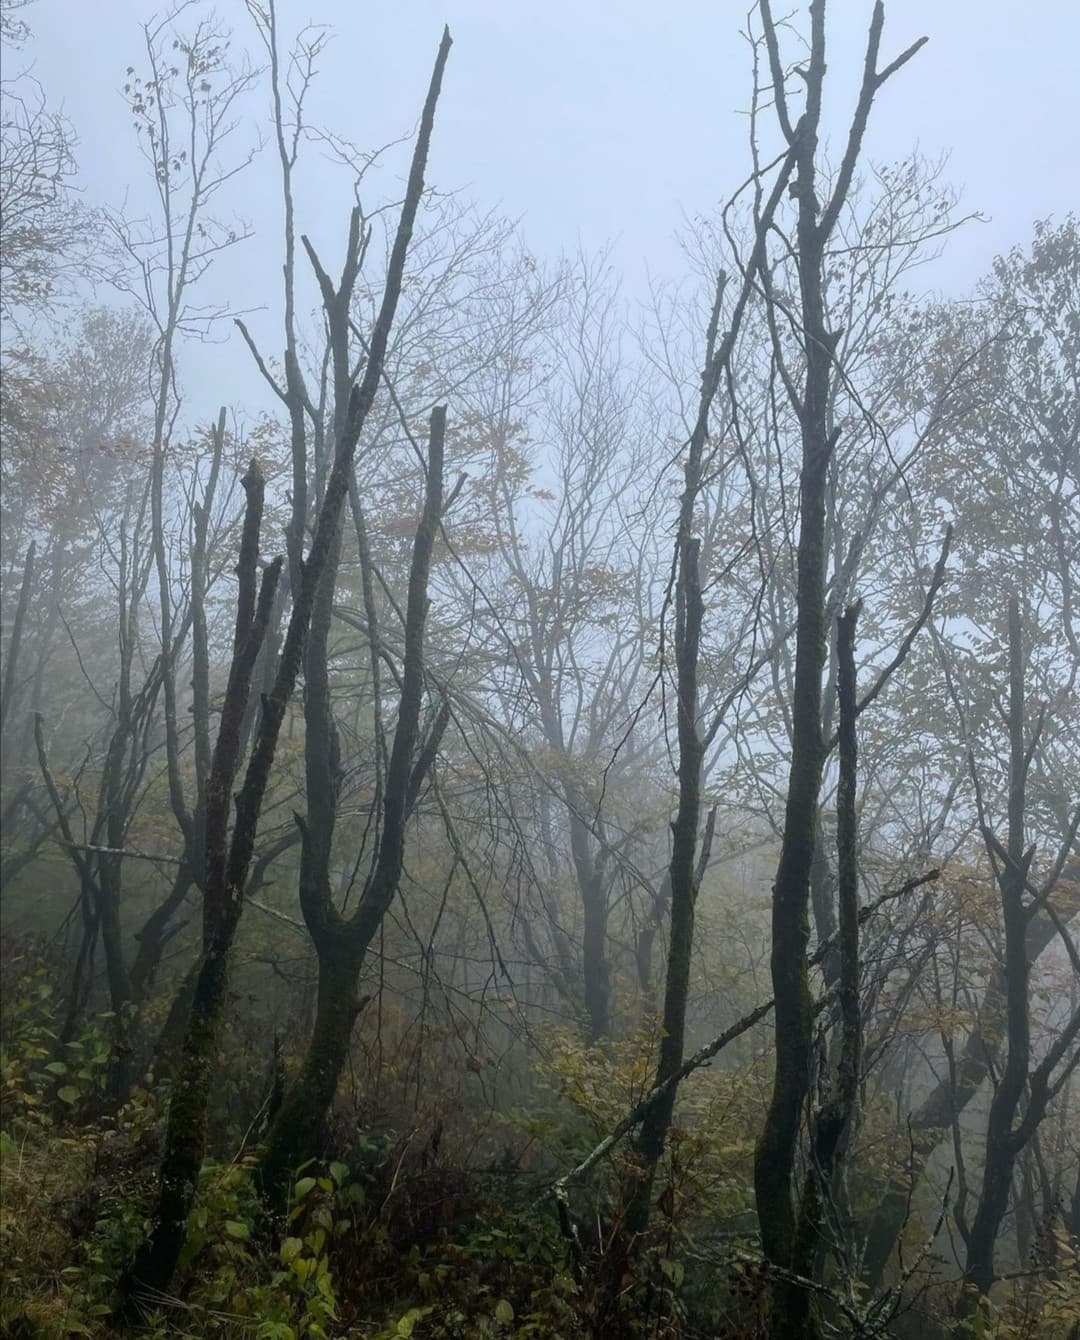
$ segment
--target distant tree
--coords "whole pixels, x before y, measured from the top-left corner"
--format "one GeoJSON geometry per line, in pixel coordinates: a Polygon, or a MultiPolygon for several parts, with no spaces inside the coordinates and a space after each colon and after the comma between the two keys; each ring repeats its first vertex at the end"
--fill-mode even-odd
{"type": "Polygon", "coordinates": [[[0,15],[0,42],[4,49],[5,76],[0,83],[0,317],[5,325],[5,345],[9,352],[18,342],[11,335],[24,332],[25,324],[46,314],[77,272],[78,256],[88,254],[85,243],[94,230],[93,215],[80,205],[74,191],[76,170],[74,129],[62,115],[51,110],[42,87],[28,73],[12,73],[16,50],[30,38],[29,26],[17,15],[25,6],[25,0],[4,0],[0,15]]]}
{"type": "MultiPolygon", "coordinates": [[[[1032,869],[1037,845],[1028,842],[1028,787],[1046,716],[1045,706],[1032,723],[1025,700],[1025,653],[1019,596],[1010,598],[1008,620],[1008,701],[1002,713],[1008,730],[1007,823],[1000,838],[986,801],[973,750],[969,747],[971,778],[981,833],[1000,894],[1004,933],[1005,1026],[1002,1070],[996,1078],[988,1116],[983,1175],[974,1216],[965,1230],[966,1250],[964,1312],[972,1312],[994,1282],[994,1247],[1009,1201],[1015,1162],[1034,1136],[1052,1098],[1059,1092],[1080,1060],[1080,1009],[1064,1019],[1044,1055],[1035,1063],[1032,1050],[1028,929],[1030,921],[1045,907],[1076,843],[1080,806],[1075,809],[1060,847],[1050,858],[1048,872],[1036,881],[1032,869]]],[[[1058,926],[1079,977],[1080,958],[1063,926],[1058,926]]],[[[974,726],[961,714],[961,727],[966,734],[974,726]]]]}
{"type": "MultiPolygon", "coordinates": [[[[1023,597],[1025,696],[1045,710],[1027,784],[1026,833],[1040,852],[1056,848],[1068,835],[1076,766],[1077,658],[1074,627],[1077,495],[1080,484],[1075,386],[1080,352],[1074,333],[1080,257],[1074,218],[1057,225],[1039,224],[1031,244],[997,259],[975,305],[931,304],[919,311],[895,345],[897,396],[911,414],[927,421],[927,446],[909,476],[910,486],[927,502],[913,524],[952,519],[957,533],[948,586],[941,596],[934,645],[918,649],[910,686],[918,693],[918,706],[899,701],[905,720],[917,714],[919,733],[911,737],[912,757],[930,793],[954,797],[947,835],[972,866],[984,845],[971,786],[968,749],[975,748],[986,811],[1008,812],[1004,764],[991,742],[985,715],[1007,677],[1001,660],[1010,638],[1003,605],[987,601],[987,592],[1012,589],[1023,597]],[[958,715],[956,695],[968,705],[958,715]]],[[[1004,1056],[1007,973],[1003,956],[980,973],[969,948],[957,945],[957,973],[971,981],[973,1019],[947,1070],[909,1115],[910,1156],[867,1220],[863,1272],[872,1285],[880,1281],[897,1244],[911,1196],[931,1155],[994,1076],[1004,1056]]],[[[1075,885],[1065,876],[1026,923],[1026,958],[1032,966],[1061,941],[1054,918],[1068,923],[1076,911],[1075,885]]],[[[993,935],[1001,935],[1000,917],[993,918],[993,935]]]]}
{"type": "Polygon", "coordinates": [[[527,953],[550,972],[582,1021],[587,1044],[609,1039],[617,1012],[609,916],[623,889],[640,881],[635,861],[645,849],[650,822],[625,789],[649,762],[648,726],[633,722],[649,692],[646,633],[654,621],[654,509],[637,505],[647,458],[637,426],[638,391],[620,367],[620,330],[616,299],[598,266],[583,261],[557,280],[551,330],[536,333],[510,357],[499,360],[486,382],[491,406],[478,425],[484,436],[478,474],[470,489],[486,545],[471,557],[467,578],[486,594],[475,617],[487,636],[503,713],[519,719],[532,756],[534,785],[516,804],[529,814],[524,837],[530,853],[533,916],[516,917],[527,953]]]}

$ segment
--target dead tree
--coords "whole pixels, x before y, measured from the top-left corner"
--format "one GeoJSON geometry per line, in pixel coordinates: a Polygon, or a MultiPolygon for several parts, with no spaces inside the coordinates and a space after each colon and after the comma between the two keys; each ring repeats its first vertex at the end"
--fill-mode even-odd
{"type": "Polygon", "coordinates": [[[302,578],[294,602],[272,691],[263,698],[257,733],[237,802],[231,839],[226,846],[230,786],[236,768],[243,711],[258,649],[268,623],[281,564],[266,569],[256,605],[253,550],[241,582],[236,626],[246,634],[235,646],[228,731],[220,728],[207,798],[206,841],[208,875],[204,897],[204,946],[170,1107],[154,1229],[125,1276],[123,1292],[127,1311],[137,1310],[141,1299],[166,1289],[175,1270],[197,1184],[205,1143],[210,1078],[227,996],[229,959],[240,918],[262,804],[270,781],[281,726],[303,662],[304,648],[321,575],[337,540],[358,441],[380,383],[387,345],[400,295],[408,249],[424,185],[424,174],[442,76],[451,43],[449,32],[444,30],[423,112],[379,313],[372,333],[363,378],[352,390],[302,578]]]}
{"type": "MultiPolygon", "coordinates": [[[[700,875],[696,862],[701,804],[701,776],[706,744],[716,736],[721,718],[702,724],[698,712],[698,662],[704,609],[699,568],[700,543],[695,537],[695,514],[708,471],[717,465],[709,431],[714,404],[731,366],[744,315],[755,288],[758,269],[763,264],[768,235],[797,160],[793,148],[785,156],[756,217],[753,248],[729,313],[723,309],[728,275],[719,272],[705,343],[705,354],[697,411],[687,446],[669,593],[676,603],[674,648],[678,746],[678,805],[672,828],[672,847],[668,873],[670,893],[670,926],[662,1023],[663,1033],[655,1080],[660,1097],[645,1113],[637,1145],[640,1173],[629,1200],[626,1227],[630,1234],[641,1234],[648,1225],[653,1177],[670,1128],[676,1093],[675,1077],[682,1066],[696,896],[700,875]]],[[[707,829],[711,843],[712,822],[707,829]]]]}

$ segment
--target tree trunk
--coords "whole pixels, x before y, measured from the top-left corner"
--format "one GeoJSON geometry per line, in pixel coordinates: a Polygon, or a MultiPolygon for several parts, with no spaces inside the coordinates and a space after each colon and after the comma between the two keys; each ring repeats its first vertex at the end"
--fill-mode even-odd
{"type": "Polygon", "coordinates": [[[0,690],[0,733],[2,731],[18,690],[17,673],[23,631],[33,583],[36,544],[32,541],[29,546],[24,564],[23,575],[4,667],[3,684],[0,690]]]}
{"type": "MultiPolygon", "coordinates": [[[[1034,849],[1026,851],[1024,834],[1027,772],[1030,760],[1025,737],[1024,668],[1019,602],[1014,594],[1009,603],[1009,788],[1006,848],[999,853],[1002,863],[997,872],[1005,930],[1005,961],[1007,1054],[1004,1069],[992,1098],[987,1123],[984,1171],[980,1196],[967,1241],[963,1311],[970,1313],[988,1292],[994,1278],[994,1250],[1000,1226],[1007,1209],[1016,1157],[1021,1147],[1012,1128],[1028,1077],[1030,1064],[1029,963],[1026,941],[1027,918],[1022,897],[1034,849]]],[[[988,834],[987,843],[992,861],[995,855],[988,834]]]]}
{"type": "Polygon", "coordinates": [[[169,894],[150,915],[136,936],[138,947],[130,972],[131,991],[136,1000],[141,1000],[152,984],[166,944],[184,924],[171,925],[172,920],[186,899],[194,883],[191,866],[182,859],[169,894]]]}
{"type": "MultiPolygon", "coordinates": [[[[313,833],[305,831],[305,847],[310,854],[301,876],[302,911],[318,952],[319,978],[315,1026],[304,1063],[274,1122],[260,1166],[260,1181],[271,1205],[280,1208],[286,1199],[293,1169],[316,1146],[318,1134],[336,1092],[358,1010],[356,992],[363,959],[395,897],[404,862],[406,822],[433,762],[449,713],[440,711],[422,748],[418,748],[424,677],[424,645],[431,557],[443,510],[443,481],[446,409],[437,406],[431,414],[424,509],[414,539],[405,618],[405,649],[397,720],[382,799],[382,832],[372,870],[355,911],[347,919],[334,905],[326,872],[330,848],[312,851],[313,833]]],[[[328,845],[333,815],[332,799],[319,791],[322,807],[319,813],[321,840],[328,845]]],[[[325,787],[327,778],[322,750],[309,759],[309,777],[325,787]]],[[[330,609],[322,610],[328,622],[330,609]]]]}
{"type": "MultiPolygon", "coordinates": [[[[773,892],[771,970],[774,991],[776,1054],[773,1089],[762,1133],[755,1152],[754,1179],[763,1251],[768,1264],[804,1277],[812,1272],[814,1246],[798,1237],[793,1185],[803,1117],[810,1086],[813,1009],[807,961],[809,897],[818,822],[818,801],[825,750],[822,726],[822,679],[826,658],[826,507],[830,465],[839,432],[831,427],[830,391],[838,334],[828,328],[825,300],[825,255],[854,177],[874,97],[883,82],[921,47],[918,41],[882,72],[876,69],[885,7],[877,0],[870,23],[862,80],[844,151],[827,200],[819,202],[816,158],[826,67],[825,0],[811,0],[809,56],[800,71],[805,87],[804,110],[796,121],[790,114],[778,33],[768,0],[760,7],[772,81],[775,112],[795,166],[790,192],[797,204],[795,256],[799,282],[798,326],[804,364],[801,387],[788,372],[784,379],[800,427],[802,452],[798,541],[795,676],[791,714],[791,755],[781,850],[773,892]]],[[[803,1286],[779,1276],[771,1287],[770,1334],[774,1340],[798,1340],[818,1334],[810,1296],[803,1286]]],[[[771,274],[763,254],[754,261],[768,303],[774,303],[771,274]]],[[[777,362],[788,366],[774,315],[769,323],[777,362]]]]}
{"type": "MultiPolygon", "coordinates": [[[[799,1134],[809,1086],[812,1045],[812,1002],[807,964],[809,894],[818,818],[817,808],[824,754],[821,723],[822,677],[826,657],[825,588],[825,502],[828,464],[835,442],[828,429],[828,396],[833,340],[826,327],[821,276],[823,241],[818,232],[814,201],[816,116],[799,157],[795,187],[800,203],[798,236],[806,367],[805,387],[799,408],[802,437],[802,468],[800,482],[800,527],[797,554],[797,621],[791,757],[781,852],[773,892],[770,967],[774,994],[776,1055],[772,1096],[755,1156],[755,1189],[763,1249],[767,1260],[788,1270],[796,1269],[796,1227],[793,1180],[799,1134]]],[[[771,1327],[776,1340],[813,1334],[809,1295],[797,1285],[775,1283],[771,1327]]],[[[823,36],[816,41],[818,68],[811,71],[819,97],[823,62],[823,36]]]]}
{"type": "Polygon", "coordinates": [[[353,1029],[361,1007],[356,991],[365,948],[355,936],[332,934],[316,945],[318,956],[318,988],[315,1023],[300,1071],[288,1089],[273,1122],[271,1138],[259,1168],[259,1179],[272,1205],[282,1208],[290,1192],[295,1169],[319,1147],[324,1122],[333,1102],[348,1055],[353,1029]]]}
{"type": "Polygon", "coordinates": [[[610,1033],[610,966],[607,959],[607,931],[608,909],[601,864],[594,849],[593,839],[585,823],[586,801],[579,789],[568,784],[567,789],[571,849],[583,914],[582,961],[586,1045],[591,1046],[607,1039],[610,1033]]]}
{"type": "Polygon", "coordinates": [[[135,1316],[143,1293],[151,1299],[168,1288],[185,1239],[187,1222],[205,1152],[207,1106],[217,1058],[218,1041],[228,990],[231,941],[239,915],[239,902],[234,913],[220,927],[220,937],[200,961],[183,1043],[171,1092],[163,1158],[160,1170],[154,1232],[136,1257],[122,1288],[135,1316]]]}
{"type": "MultiPolygon", "coordinates": [[[[870,1218],[864,1241],[862,1278],[871,1291],[879,1287],[906,1222],[912,1197],[929,1157],[946,1136],[954,1120],[974,1098],[999,1059],[1004,1039],[1005,996],[1005,974],[999,970],[988,984],[975,1025],[960,1054],[955,1087],[945,1076],[910,1116],[911,1148],[903,1176],[892,1179],[870,1218]]],[[[1026,929],[1028,959],[1032,963],[1055,940],[1057,932],[1050,918],[1044,914],[1032,918],[1026,929]]]]}
{"type": "Polygon", "coordinates": [[[835,1074],[829,1076],[829,1096],[813,1120],[811,1154],[799,1206],[797,1262],[799,1271],[819,1278],[826,1258],[825,1243],[830,1236],[842,1243],[844,1224],[833,1222],[830,1235],[823,1234],[825,1206],[836,1206],[842,1199],[836,1174],[856,1121],[862,1070],[862,1010],[860,994],[860,954],[858,872],[857,775],[855,628],[860,606],[857,602],[838,619],[836,692],[839,705],[839,775],[837,793],[838,992],[841,1036],[835,1074]]]}
{"type": "MultiPolygon", "coordinates": [[[[661,1043],[655,1083],[661,1086],[680,1068],[683,1057],[697,887],[695,860],[701,802],[702,747],[697,722],[698,653],[704,610],[698,566],[700,541],[688,537],[683,544],[678,582],[676,643],[678,688],[679,804],[672,830],[672,852],[670,861],[671,917],[661,1043]]],[[[632,1234],[642,1233],[648,1224],[653,1180],[671,1122],[676,1093],[674,1086],[646,1113],[636,1147],[643,1168],[627,1211],[627,1230],[632,1234]]]]}
{"type": "MultiPolygon", "coordinates": [[[[228,840],[228,820],[232,802],[232,786],[239,764],[240,727],[256,659],[267,625],[282,564],[280,558],[267,567],[256,599],[256,570],[265,484],[254,461],[244,481],[247,500],[238,566],[239,588],[232,663],[207,788],[204,849],[206,854],[202,956],[198,966],[183,1045],[173,1083],[159,1179],[158,1203],[153,1231],[136,1256],[121,1285],[125,1315],[134,1320],[145,1294],[153,1297],[168,1288],[183,1244],[187,1215],[193,1202],[205,1150],[206,1120],[210,1086],[227,996],[230,954],[242,909],[242,893],[262,795],[268,780],[268,765],[250,769],[237,804],[237,821],[231,849],[228,840]]],[[[264,705],[264,731],[269,720],[281,723],[270,702],[264,705]]],[[[279,697],[287,698],[293,684],[278,684],[279,697]]]]}

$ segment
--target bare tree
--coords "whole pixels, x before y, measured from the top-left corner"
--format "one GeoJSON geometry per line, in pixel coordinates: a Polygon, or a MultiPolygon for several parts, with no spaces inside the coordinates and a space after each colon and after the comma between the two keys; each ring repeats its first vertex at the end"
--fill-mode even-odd
{"type": "MultiPolygon", "coordinates": [[[[1030,769],[1039,745],[1045,708],[1032,726],[1026,723],[1024,648],[1019,598],[1010,598],[1008,619],[1009,695],[1005,718],[1009,733],[1007,822],[1004,840],[997,836],[986,808],[973,755],[969,754],[980,827],[1000,894],[1005,938],[1004,958],[1006,1045],[1003,1068],[996,1084],[988,1115],[982,1187],[967,1237],[966,1282],[972,1287],[963,1294],[962,1310],[971,1312],[994,1281],[994,1246],[1007,1207],[1016,1160],[1030,1142],[1045,1115],[1049,1101],[1059,1092],[1080,1060],[1080,1011],[1074,1010],[1037,1064],[1032,1063],[1028,942],[1028,921],[1046,902],[1076,840],[1080,808],[1073,814],[1063,846],[1052,860],[1049,884],[1032,890],[1031,901],[1026,900],[1035,847],[1026,842],[1025,827],[1030,769]],[[1019,1110],[1026,1091],[1027,1101],[1022,1116],[1019,1110]]],[[[1080,976],[1080,958],[1073,965],[1080,976]]]]}
{"type": "Polygon", "coordinates": [[[334,817],[333,736],[327,729],[329,705],[325,695],[325,638],[330,618],[330,600],[324,596],[317,604],[308,661],[308,813],[304,822],[300,898],[305,920],[315,945],[319,963],[319,990],[313,1034],[302,1066],[275,1119],[260,1170],[265,1189],[277,1201],[285,1199],[292,1171],[313,1145],[337,1088],[360,1003],[356,989],[364,959],[396,894],[404,863],[406,822],[434,762],[449,714],[445,707],[437,712],[423,739],[420,731],[424,682],[424,642],[431,556],[444,508],[443,479],[445,408],[433,410],[428,445],[424,510],[414,540],[404,631],[405,644],[396,724],[381,795],[380,838],[360,896],[351,915],[342,916],[332,900],[328,869],[334,817]],[[311,703],[321,703],[322,720],[313,717],[311,703]],[[310,654],[312,648],[321,656],[317,666],[310,654]]]}
{"type": "Polygon", "coordinates": [[[29,26],[15,14],[25,6],[16,0],[5,0],[0,15],[0,35],[5,51],[5,76],[0,83],[0,280],[0,314],[6,326],[5,363],[23,341],[25,323],[48,313],[90,254],[89,239],[96,227],[91,212],[80,206],[73,191],[76,171],[74,130],[63,115],[50,109],[44,91],[29,73],[11,74],[16,49],[30,37],[29,26]],[[11,332],[20,332],[20,338],[12,341],[11,332]]]}
{"type": "MultiPolygon", "coordinates": [[[[229,959],[241,913],[263,800],[268,786],[282,722],[300,670],[322,572],[335,549],[357,444],[382,376],[382,365],[401,288],[410,239],[423,191],[425,169],[442,76],[451,43],[449,32],[444,31],[422,115],[381,309],[371,337],[363,378],[351,393],[299,589],[296,593],[272,690],[263,699],[257,734],[236,805],[236,820],[226,853],[224,842],[215,842],[215,873],[205,889],[204,946],[174,1092],[161,1170],[158,1211],[154,1231],[132,1264],[125,1287],[128,1308],[137,1307],[141,1296],[163,1289],[171,1279],[181,1249],[205,1143],[210,1074],[227,992],[229,959]]],[[[254,589],[254,550],[237,615],[238,639],[234,662],[236,738],[219,730],[218,750],[223,778],[217,811],[211,819],[208,797],[207,833],[226,833],[231,775],[238,764],[239,726],[259,644],[269,618],[277,575],[264,579],[256,611],[254,589]]]]}
{"type": "MultiPolygon", "coordinates": [[[[807,965],[808,904],[817,828],[817,806],[825,748],[822,730],[822,680],[828,636],[825,605],[826,551],[825,527],[829,464],[840,434],[830,419],[830,381],[834,374],[838,334],[827,326],[823,290],[824,256],[856,169],[873,101],[883,83],[918,51],[920,40],[882,70],[878,65],[885,6],[877,0],[871,21],[862,83],[841,164],[827,197],[819,200],[818,140],[825,75],[825,0],[810,3],[810,57],[801,71],[806,87],[804,109],[796,119],[790,109],[778,29],[768,0],[763,0],[760,9],[769,58],[777,120],[795,161],[791,192],[797,204],[796,249],[800,290],[797,323],[803,369],[789,371],[784,381],[802,432],[802,457],[800,477],[795,681],[792,702],[792,744],[783,836],[773,896],[771,972],[776,1000],[776,1061],[772,1097],[755,1158],[755,1186],[764,1253],[770,1263],[801,1276],[808,1275],[812,1247],[797,1220],[794,1180],[799,1134],[810,1083],[813,1048],[813,1009],[807,965]]],[[[798,1285],[777,1281],[771,1324],[776,1337],[813,1335],[817,1332],[809,1294],[798,1285]]],[[[761,265],[763,283],[768,283],[768,271],[761,265]]]]}
{"type": "MultiPolygon", "coordinates": [[[[191,621],[177,618],[173,559],[166,520],[166,459],[170,452],[170,436],[180,405],[177,375],[177,344],[184,334],[203,334],[220,312],[192,304],[192,291],[218,256],[242,238],[236,226],[216,221],[209,212],[216,195],[251,162],[251,151],[242,151],[229,162],[224,152],[236,128],[238,106],[256,79],[253,70],[230,63],[228,36],[210,19],[199,19],[189,35],[176,27],[181,8],[142,26],[147,69],[145,79],[130,68],[125,88],[140,146],[151,171],[156,198],[153,223],[134,223],[119,213],[108,219],[120,258],[114,282],[143,302],[157,332],[152,380],[153,412],[150,500],[150,523],[157,587],[164,734],[170,801],[185,844],[184,862],[196,880],[201,878],[198,810],[209,758],[207,713],[196,710],[196,768],[194,814],[184,787],[181,771],[176,675],[183,642],[179,628],[199,624],[200,590],[191,621]]],[[[205,530],[200,526],[195,561],[205,579],[205,530]]],[[[205,641],[194,652],[205,661],[195,672],[196,682],[206,684],[205,641]]],[[[212,489],[202,505],[207,516],[212,503],[212,489]]]]}

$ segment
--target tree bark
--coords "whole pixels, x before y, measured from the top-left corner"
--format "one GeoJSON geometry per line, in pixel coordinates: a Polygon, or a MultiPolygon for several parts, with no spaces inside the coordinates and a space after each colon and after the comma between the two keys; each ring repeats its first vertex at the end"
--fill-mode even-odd
{"type": "MultiPolygon", "coordinates": [[[[821,720],[822,678],[826,655],[825,592],[825,507],[828,464],[835,442],[827,422],[833,339],[826,327],[822,275],[824,241],[817,222],[815,158],[824,66],[824,3],[811,4],[812,32],[806,110],[796,131],[796,176],[792,189],[799,203],[797,238],[806,381],[797,408],[801,429],[800,526],[797,553],[797,618],[791,754],[781,853],[773,890],[770,968],[774,993],[776,1055],[772,1096],[754,1158],[755,1192],[765,1259],[789,1271],[798,1269],[793,1179],[798,1141],[809,1086],[812,1045],[812,1003],[807,965],[809,885],[814,858],[818,798],[824,755],[821,720]]],[[[799,1286],[777,1281],[770,1323],[777,1340],[814,1334],[809,1297],[799,1286]]]]}
{"type": "MultiPolygon", "coordinates": [[[[303,1064],[274,1121],[259,1169],[260,1180],[270,1204],[280,1207],[286,1200],[294,1168],[312,1151],[335,1094],[360,1006],[355,993],[364,958],[396,894],[404,861],[406,820],[423,782],[416,774],[432,767],[437,740],[418,749],[424,673],[424,645],[431,557],[443,510],[443,477],[446,410],[438,406],[431,415],[424,510],[414,540],[406,609],[405,648],[397,722],[387,770],[382,803],[382,830],[373,868],[354,912],[346,917],[333,905],[323,854],[301,882],[302,909],[318,955],[319,981],[314,1030],[303,1064]]],[[[440,734],[447,718],[441,713],[434,728],[440,734]]]]}
{"type": "MultiPolygon", "coordinates": [[[[236,833],[229,851],[228,826],[232,786],[239,764],[240,727],[259,648],[265,634],[282,565],[278,558],[265,570],[256,603],[256,569],[265,485],[255,461],[244,481],[247,501],[238,568],[239,588],[233,658],[207,785],[205,831],[206,875],[203,918],[203,952],[197,968],[182,1050],[174,1078],[159,1178],[159,1190],[153,1232],[137,1254],[121,1285],[127,1317],[136,1315],[144,1294],[156,1295],[168,1288],[185,1238],[187,1216],[193,1201],[205,1150],[207,1106],[228,987],[231,948],[242,910],[242,891],[248,861],[238,870],[232,865],[238,844],[236,833]]],[[[259,811],[250,800],[243,817],[253,830],[259,811]]],[[[240,832],[240,805],[236,829],[240,832]]]]}
{"type": "MultiPolygon", "coordinates": [[[[799,321],[804,364],[801,388],[787,376],[789,398],[800,425],[802,452],[798,543],[795,675],[791,713],[791,754],[781,851],[773,890],[771,972],[776,1006],[776,1055],[772,1096],[755,1154],[754,1179],[763,1250],[767,1262],[786,1273],[773,1283],[769,1333],[777,1340],[817,1336],[818,1330],[808,1291],[790,1278],[812,1274],[812,1247],[798,1232],[794,1193],[795,1166],[811,1076],[813,1007],[807,963],[810,883],[814,864],[820,784],[826,748],[822,727],[822,679],[826,658],[826,511],[829,467],[839,432],[831,426],[830,388],[838,336],[827,324],[824,275],[826,251],[851,186],[874,98],[882,83],[923,45],[919,41],[879,73],[877,66],[884,15],[882,0],[875,3],[869,30],[862,80],[843,155],[827,201],[819,202],[816,158],[826,67],[825,0],[811,0],[809,57],[801,71],[805,86],[805,108],[796,123],[790,115],[777,29],[768,0],[762,0],[761,13],[773,84],[774,105],[781,130],[794,157],[795,173],[790,192],[797,204],[796,259],[799,282],[799,321]]],[[[768,300],[772,301],[771,277],[761,257],[756,266],[768,300]]],[[[770,324],[779,363],[786,363],[773,319],[770,324]]]]}
{"type": "MultiPolygon", "coordinates": [[[[799,1206],[797,1259],[806,1266],[823,1263],[822,1234],[825,1206],[838,1204],[836,1177],[844,1146],[848,1143],[857,1117],[863,1046],[863,1031],[860,992],[860,948],[858,882],[857,770],[855,629],[860,607],[857,602],[838,619],[836,688],[839,711],[839,774],[837,796],[837,893],[838,897],[837,970],[841,1037],[835,1077],[831,1077],[831,1093],[813,1122],[810,1158],[799,1206]]],[[[831,1225],[837,1237],[843,1225],[831,1225]]]]}

